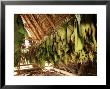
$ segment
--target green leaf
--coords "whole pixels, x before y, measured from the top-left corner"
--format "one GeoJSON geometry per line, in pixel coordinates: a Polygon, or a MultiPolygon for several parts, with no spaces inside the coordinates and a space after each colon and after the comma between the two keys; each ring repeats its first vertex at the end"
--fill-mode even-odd
{"type": "Polygon", "coordinates": [[[71,37],[71,36],[73,29],[72,31],[73,27],[74,26],[69,25],[67,28],[67,41],[69,44],[71,37]]]}
{"type": "Polygon", "coordinates": [[[65,28],[61,27],[62,28],[59,28],[57,32],[58,32],[58,34],[61,38],[62,42],[66,37],[66,33],[65,28]]]}
{"type": "Polygon", "coordinates": [[[54,58],[55,64],[58,60],[58,57],[55,53],[54,58]]]}
{"type": "Polygon", "coordinates": [[[60,42],[60,37],[57,32],[56,37],[56,42],[60,42]]]}
{"type": "Polygon", "coordinates": [[[75,52],[77,52],[83,49],[83,42],[79,34],[80,34],[78,30],[78,27],[76,27],[74,28],[75,36],[75,52]]]}
{"type": "Polygon", "coordinates": [[[64,64],[65,62],[66,66],[69,58],[68,54],[65,54],[63,58],[64,64]]]}
{"type": "Polygon", "coordinates": [[[19,28],[18,32],[25,35],[26,33],[26,32],[23,26],[19,28]]]}

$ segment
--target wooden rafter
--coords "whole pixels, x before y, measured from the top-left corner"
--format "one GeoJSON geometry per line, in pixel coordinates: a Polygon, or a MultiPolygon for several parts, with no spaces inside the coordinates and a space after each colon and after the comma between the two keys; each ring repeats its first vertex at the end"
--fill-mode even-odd
{"type": "Polygon", "coordinates": [[[25,19],[26,17],[27,24],[28,24],[30,28],[33,32],[37,39],[40,40],[39,33],[36,34],[35,29],[35,28],[31,23],[31,22],[27,16],[28,15],[24,15],[25,19]]]}
{"type": "Polygon", "coordinates": [[[27,16],[30,21],[32,26],[33,26],[34,29],[32,30],[36,33],[34,34],[37,35],[40,39],[40,41],[42,37],[40,32],[39,31],[39,30],[36,25],[35,22],[30,14],[27,15],[27,16]]]}
{"type": "Polygon", "coordinates": [[[23,16],[24,15],[20,15],[22,20],[23,20],[24,27],[27,31],[28,32],[29,31],[31,37],[34,39],[36,38],[35,35],[32,34],[34,34],[32,30],[30,29],[28,28],[30,28],[25,19],[23,16]]]}
{"type": "Polygon", "coordinates": [[[62,23],[63,21],[64,23],[65,18],[69,18],[69,15],[65,15],[64,13],[63,15],[57,14],[53,14],[55,15],[51,14],[47,15],[48,14],[21,14],[21,15],[25,29],[28,30],[29,34],[30,32],[31,37],[35,42],[35,39],[37,43],[43,42],[42,41],[45,36],[48,36],[48,33],[50,33],[54,31],[55,29],[56,31],[57,26],[61,25],[62,23]]]}
{"type": "Polygon", "coordinates": [[[36,30],[38,30],[40,35],[41,35],[42,38],[44,35],[43,29],[42,26],[41,28],[39,24],[33,15],[32,14],[30,15],[33,19],[33,21],[36,27],[36,30]]]}
{"type": "Polygon", "coordinates": [[[55,29],[55,26],[51,20],[47,15],[45,15],[50,24],[52,25],[53,29],[55,29]]]}

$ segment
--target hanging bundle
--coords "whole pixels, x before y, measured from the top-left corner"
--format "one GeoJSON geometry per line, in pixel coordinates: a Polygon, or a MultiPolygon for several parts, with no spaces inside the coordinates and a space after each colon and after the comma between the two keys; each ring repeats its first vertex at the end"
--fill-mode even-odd
{"type": "Polygon", "coordinates": [[[81,21],[80,15],[76,15],[75,14],[76,18],[74,22],[74,27],[75,41],[75,52],[77,52],[83,49],[83,40],[81,36],[80,35],[80,30],[79,32],[80,28],[80,19],[81,21]]]}

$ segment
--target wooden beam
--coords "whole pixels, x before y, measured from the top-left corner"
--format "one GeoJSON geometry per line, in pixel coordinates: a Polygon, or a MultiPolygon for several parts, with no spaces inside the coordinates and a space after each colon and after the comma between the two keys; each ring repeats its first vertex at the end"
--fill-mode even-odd
{"type": "MultiPolygon", "coordinates": [[[[36,22],[40,21],[39,25],[44,33],[45,35],[46,31],[41,25],[42,25],[42,20],[38,19],[41,17],[40,16],[39,14],[35,15],[37,14],[33,14],[33,18],[34,16],[35,20],[39,20],[36,22]],[[38,17],[39,15],[39,18],[38,17]]],[[[47,18],[43,19],[44,22],[45,19],[47,18]]]]}
{"type": "Polygon", "coordinates": [[[73,74],[63,70],[55,68],[53,68],[54,70],[63,74],[67,76],[78,76],[75,74],[73,74]]]}
{"type": "Polygon", "coordinates": [[[42,39],[38,36],[40,35],[35,33],[35,29],[33,25],[32,26],[31,22],[27,16],[28,15],[24,15],[25,18],[29,27],[30,27],[30,29],[34,34],[38,40],[42,39]]]}
{"type": "Polygon", "coordinates": [[[53,28],[54,30],[55,28],[55,26],[51,20],[47,15],[46,13],[45,15],[46,17],[49,22],[53,28]]]}
{"type": "MultiPolygon", "coordinates": [[[[23,15],[20,15],[22,19],[24,26],[24,27],[27,31],[28,32],[30,33],[32,39],[35,39],[36,37],[36,36],[32,34],[34,34],[33,31],[32,31],[27,23],[27,22],[23,15]]],[[[38,39],[37,38],[37,40],[38,40],[38,39]]]]}
{"type": "Polygon", "coordinates": [[[42,38],[44,35],[43,28],[41,27],[33,15],[31,13],[30,17],[31,16],[36,27],[36,31],[37,29],[42,38]]]}

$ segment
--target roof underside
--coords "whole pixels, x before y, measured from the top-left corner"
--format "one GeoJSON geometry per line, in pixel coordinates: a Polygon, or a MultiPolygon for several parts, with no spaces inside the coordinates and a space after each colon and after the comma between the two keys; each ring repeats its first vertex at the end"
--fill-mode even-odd
{"type": "Polygon", "coordinates": [[[31,37],[33,41],[37,42],[37,43],[41,42],[44,38],[46,35],[47,37],[49,33],[50,34],[56,30],[56,27],[61,25],[66,19],[70,19],[72,17],[68,14],[22,14],[19,16],[21,16],[24,26],[24,27],[28,33],[29,37],[31,37]]]}

